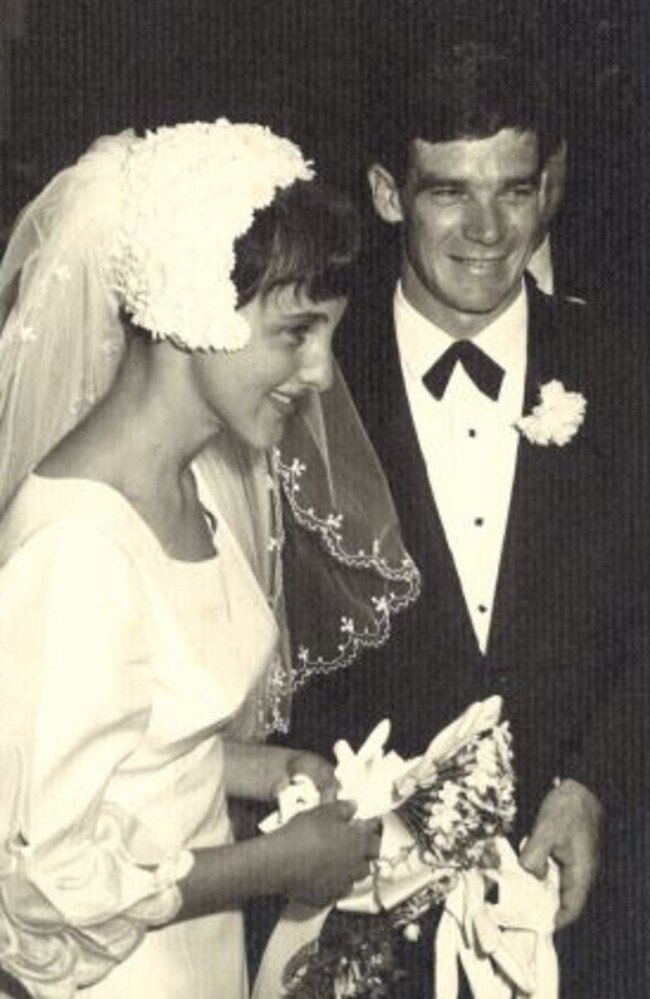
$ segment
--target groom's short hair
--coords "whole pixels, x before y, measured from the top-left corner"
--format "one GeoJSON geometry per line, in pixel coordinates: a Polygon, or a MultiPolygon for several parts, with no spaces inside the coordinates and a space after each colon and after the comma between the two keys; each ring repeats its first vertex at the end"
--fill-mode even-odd
{"type": "Polygon", "coordinates": [[[429,57],[425,65],[393,86],[385,101],[381,101],[375,124],[372,158],[388,169],[399,184],[404,182],[413,141],[418,139],[432,143],[491,137],[504,128],[535,132],[539,144],[540,166],[558,148],[564,135],[563,115],[550,86],[538,67],[520,51],[510,50],[488,43],[471,41],[459,43],[429,57]]]}

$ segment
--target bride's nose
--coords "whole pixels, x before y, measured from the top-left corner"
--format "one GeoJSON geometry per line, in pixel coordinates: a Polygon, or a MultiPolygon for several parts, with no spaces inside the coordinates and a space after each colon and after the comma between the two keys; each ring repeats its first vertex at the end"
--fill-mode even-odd
{"type": "Polygon", "coordinates": [[[302,355],[299,376],[302,384],[320,393],[324,392],[332,386],[333,378],[332,333],[323,331],[319,334],[312,335],[306,344],[302,355]]]}

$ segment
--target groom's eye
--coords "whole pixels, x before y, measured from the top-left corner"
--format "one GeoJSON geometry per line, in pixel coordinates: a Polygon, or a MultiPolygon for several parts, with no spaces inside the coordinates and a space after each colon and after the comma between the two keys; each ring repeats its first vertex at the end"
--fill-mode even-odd
{"type": "Polygon", "coordinates": [[[537,193],[537,184],[531,181],[529,182],[523,182],[515,184],[505,189],[500,196],[502,201],[513,202],[524,201],[537,193]]]}
{"type": "Polygon", "coordinates": [[[442,185],[436,184],[425,188],[423,192],[436,201],[441,203],[445,203],[457,200],[463,197],[465,193],[464,189],[460,185],[446,184],[442,185]]]}

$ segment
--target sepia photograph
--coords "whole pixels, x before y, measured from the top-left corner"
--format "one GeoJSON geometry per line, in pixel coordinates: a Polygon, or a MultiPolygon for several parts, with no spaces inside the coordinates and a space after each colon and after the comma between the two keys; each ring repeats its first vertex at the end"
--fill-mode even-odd
{"type": "Polygon", "coordinates": [[[633,0],[0,0],[0,999],[649,999],[650,980],[650,4],[633,0]]]}

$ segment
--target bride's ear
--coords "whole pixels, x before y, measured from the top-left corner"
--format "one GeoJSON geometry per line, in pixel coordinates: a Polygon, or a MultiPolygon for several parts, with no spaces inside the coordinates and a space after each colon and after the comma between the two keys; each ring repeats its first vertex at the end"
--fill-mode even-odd
{"type": "Polygon", "coordinates": [[[368,168],[367,176],[374,208],[381,219],[390,224],[395,224],[403,221],[403,215],[399,188],[392,175],[388,170],[378,163],[374,163],[368,168]]]}

